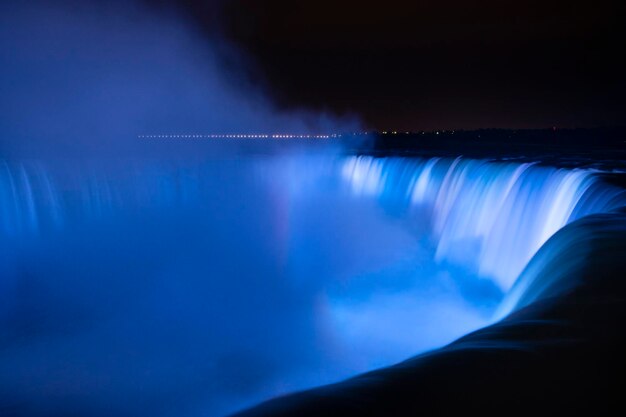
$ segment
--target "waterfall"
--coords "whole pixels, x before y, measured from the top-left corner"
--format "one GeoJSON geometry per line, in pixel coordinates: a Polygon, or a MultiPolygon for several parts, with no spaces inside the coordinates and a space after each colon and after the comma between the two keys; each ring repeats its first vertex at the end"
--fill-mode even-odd
{"type": "MultiPolygon", "coordinates": [[[[529,163],[494,162],[485,160],[432,158],[428,159],[392,157],[349,156],[327,163],[300,164],[306,171],[316,170],[315,165],[338,172],[340,178],[348,184],[352,194],[361,198],[376,198],[385,206],[427,225],[430,236],[436,248],[435,260],[464,264],[475,267],[479,275],[493,279],[503,291],[507,291],[528,262],[548,238],[565,225],[589,214],[604,212],[618,206],[619,192],[599,181],[593,172],[580,169],[561,169],[529,163]]],[[[47,170],[41,164],[33,162],[11,163],[0,161],[0,237],[18,237],[61,227],[68,218],[97,216],[119,207],[169,206],[199,200],[210,171],[205,165],[183,166],[173,164],[132,164],[120,175],[84,166],[76,172],[65,170],[47,170]]]]}
{"type": "Polygon", "coordinates": [[[0,160],[0,363],[8,369],[0,384],[18,402],[52,409],[58,402],[45,389],[62,381],[63,391],[82,399],[87,414],[93,414],[91,404],[114,401],[106,392],[118,392],[113,409],[129,413],[144,408],[143,399],[191,391],[204,381],[216,381],[201,393],[203,414],[224,414],[279,394],[337,381],[449,343],[542,296],[545,285],[562,290],[579,261],[568,263],[559,271],[581,234],[566,224],[620,207],[623,192],[604,183],[593,171],[560,169],[533,163],[494,162],[489,160],[353,156],[305,153],[188,160],[160,159],[55,161],[0,160]],[[246,393],[230,388],[249,378],[253,382],[246,393]],[[105,381],[104,389],[82,391],[92,380],[105,381]]]}
{"type": "Polygon", "coordinates": [[[384,205],[402,208],[406,217],[417,216],[428,222],[438,261],[474,263],[479,275],[492,278],[505,291],[509,289],[528,262],[548,238],[565,225],[581,217],[610,210],[618,205],[619,191],[600,182],[592,172],[580,169],[572,170],[541,166],[536,163],[513,163],[463,159],[441,159],[378,158],[367,156],[354,156],[346,159],[342,168],[342,175],[348,182],[354,195],[376,198],[384,205]]]}

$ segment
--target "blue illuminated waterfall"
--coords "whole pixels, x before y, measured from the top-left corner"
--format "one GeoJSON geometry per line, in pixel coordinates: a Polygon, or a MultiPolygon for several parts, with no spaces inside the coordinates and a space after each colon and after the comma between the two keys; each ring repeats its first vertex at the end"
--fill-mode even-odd
{"type": "MultiPolygon", "coordinates": [[[[0,364],[9,371],[0,373],[0,392],[9,392],[14,401],[46,411],[65,406],[68,397],[79,399],[71,404],[86,415],[98,415],[97,405],[106,403],[117,414],[142,414],[147,401],[167,394],[194,409],[189,415],[218,415],[237,410],[276,395],[336,381],[445,344],[493,322],[496,309],[533,256],[554,233],[570,222],[624,205],[623,194],[590,171],[561,169],[533,164],[464,159],[379,157],[318,154],[280,154],[199,160],[0,161],[0,364]]],[[[513,289],[498,317],[531,296],[523,294],[531,279],[513,289]]],[[[527,276],[538,276],[543,257],[533,262],[527,276]]]]}
{"type": "MultiPolygon", "coordinates": [[[[283,178],[274,167],[255,168],[257,176],[277,175],[275,180],[287,195],[303,187],[303,180],[326,175],[337,177],[348,186],[351,194],[359,198],[373,198],[394,212],[396,216],[415,220],[428,235],[435,246],[435,260],[461,264],[474,268],[479,276],[493,279],[504,292],[509,288],[531,258],[548,238],[566,224],[589,214],[605,212],[623,204],[622,194],[615,189],[599,182],[593,172],[580,169],[569,170],[543,166],[533,163],[512,163],[465,159],[378,158],[367,156],[351,156],[342,158],[295,158],[295,163],[284,163],[290,158],[283,158],[273,162],[280,168],[286,164],[291,171],[283,178]]],[[[149,164],[134,162],[121,173],[86,165],[80,170],[66,168],[51,170],[36,162],[9,163],[0,161],[0,237],[17,238],[59,229],[68,221],[93,218],[121,210],[201,204],[213,173],[206,165],[149,164]]]]}
{"type": "MultiPolygon", "coordinates": [[[[300,181],[323,170],[326,174],[338,176],[347,183],[353,196],[378,199],[384,206],[401,211],[404,218],[416,218],[422,226],[427,223],[428,232],[436,247],[435,260],[460,263],[475,267],[479,276],[493,278],[505,292],[532,257],[546,240],[567,223],[590,214],[604,212],[621,205],[621,194],[615,189],[598,182],[594,173],[579,169],[571,170],[540,166],[535,163],[511,163],[464,159],[377,158],[368,156],[354,156],[320,162],[320,158],[305,163],[300,157],[293,170],[306,169],[305,173],[291,172],[289,181],[300,181]]],[[[200,204],[210,170],[201,165],[189,167],[172,164],[151,165],[135,163],[122,175],[87,167],[80,174],[63,168],[52,173],[38,162],[11,163],[0,162],[0,236],[16,237],[59,228],[73,218],[88,218],[122,208],[200,204]]],[[[302,186],[282,184],[290,192],[302,186]]]]}
{"type": "Polygon", "coordinates": [[[436,245],[436,259],[474,263],[480,275],[493,278],[504,291],[508,289],[531,258],[546,240],[567,223],[590,214],[607,211],[619,205],[617,191],[598,182],[594,174],[584,170],[570,170],[539,166],[534,163],[508,163],[461,159],[434,159],[376,158],[366,156],[349,158],[343,166],[342,175],[350,182],[353,194],[377,198],[386,204],[403,205],[407,216],[418,215],[429,219],[431,233],[436,245]]]}

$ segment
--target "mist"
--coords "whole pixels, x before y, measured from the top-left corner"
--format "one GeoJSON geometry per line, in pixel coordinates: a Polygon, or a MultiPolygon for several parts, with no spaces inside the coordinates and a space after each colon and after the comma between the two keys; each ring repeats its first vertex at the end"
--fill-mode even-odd
{"type": "Polygon", "coordinates": [[[262,86],[250,83],[234,65],[251,65],[247,58],[213,32],[200,31],[177,9],[149,7],[139,2],[78,2],[66,1],[0,5],[0,385],[0,414],[16,416],[86,415],[91,416],[191,416],[224,415],[286,393],[338,381],[442,345],[492,322],[494,310],[527,262],[550,235],[573,219],[609,208],[615,193],[600,186],[589,172],[539,168],[531,164],[497,164],[487,161],[360,157],[346,154],[334,141],[239,141],[173,138],[189,134],[331,134],[359,129],[359,118],[295,109],[278,111],[262,86]],[[527,214],[545,209],[550,214],[544,223],[527,214]],[[144,135],[169,136],[148,139],[144,135]]]}
{"type": "Polygon", "coordinates": [[[212,36],[196,29],[184,15],[172,7],[154,8],[135,1],[94,2],[36,1],[16,4],[3,3],[0,7],[0,113],[0,149],[5,156],[141,156],[152,153],[162,156],[178,152],[196,153],[207,144],[166,146],[138,140],[137,135],[156,134],[167,135],[197,133],[314,133],[351,131],[360,125],[355,116],[341,118],[331,114],[303,110],[277,111],[262,89],[244,77],[237,66],[244,66],[250,71],[250,60],[219,37],[217,29],[212,36]]]}
{"type": "Polygon", "coordinates": [[[344,161],[338,157],[286,155],[213,160],[201,163],[139,162],[126,171],[112,165],[60,166],[5,163],[0,180],[3,220],[0,261],[2,278],[0,405],[10,414],[35,416],[73,413],[83,415],[223,415],[277,395],[338,380],[403,359],[419,351],[443,344],[486,323],[501,294],[491,281],[478,281],[462,268],[442,268],[433,261],[434,249],[422,235],[413,234],[405,221],[386,212],[377,202],[354,196],[340,174],[344,161]],[[10,195],[11,183],[20,191],[10,195]]]}
{"type": "MultiPolygon", "coordinates": [[[[222,133],[336,133],[358,129],[358,120],[302,110],[277,111],[260,86],[253,85],[228,65],[248,65],[247,60],[218,37],[199,32],[172,8],[165,14],[136,2],[37,2],[26,5],[3,4],[1,13],[0,190],[1,341],[0,408],[4,414],[23,416],[68,415],[223,415],[280,394],[338,380],[401,359],[417,351],[445,342],[483,322],[485,314],[468,305],[457,310],[463,321],[425,338],[417,331],[381,350],[377,345],[388,345],[389,331],[352,325],[361,310],[406,322],[409,316],[428,317],[420,303],[410,302],[400,312],[384,306],[406,297],[402,290],[422,287],[413,276],[415,256],[429,258],[422,242],[389,217],[377,203],[353,198],[338,175],[340,149],[332,144],[225,143],[206,140],[142,139],[137,136],[222,133]],[[385,299],[377,314],[369,301],[376,287],[385,299]],[[392,280],[381,279],[396,261],[403,261],[392,280]],[[323,156],[310,155],[321,149],[323,156]]],[[[456,287],[434,285],[433,294],[465,303],[456,287]]]]}

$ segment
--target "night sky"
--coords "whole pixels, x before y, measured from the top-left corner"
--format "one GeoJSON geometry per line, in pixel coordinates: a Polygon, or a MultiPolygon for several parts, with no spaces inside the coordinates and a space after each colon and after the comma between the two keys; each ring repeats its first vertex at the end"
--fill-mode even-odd
{"type": "MultiPolygon", "coordinates": [[[[261,84],[282,108],[304,107],[360,115],[367,128],[409,130],[496,127],[526,128],[541,127],[588,127],[626,124],[626,55],[625,2],[618,0],[577,1],[551,0],[512,2],[489,0],[387,1],[377,2],[324,0],[308,1],[265,0],[233,0],[220,3],[188,0],[177,3],[208,36],[220,36],[239,49],[239,56],[231,66],[254,83],[261,84]]],[[[162,0],[148,1],[166,8],[172,3],[162,0]]]]}
{"type": "Polygon", "coordinates": [[[448,129],[605,127],[626,126],[626,2],[622,0],[531,0],[523,2],[487,0],[389,1],[379,2],[325,0],[32,0],[28,2],[0,2],[0,112],[0,142],[34,142],[36,138],[81,138],[98,135],[96,142],[146,133],[228,132],[233,133],[351,131],[355,129],[411,131],[448,129]]]}

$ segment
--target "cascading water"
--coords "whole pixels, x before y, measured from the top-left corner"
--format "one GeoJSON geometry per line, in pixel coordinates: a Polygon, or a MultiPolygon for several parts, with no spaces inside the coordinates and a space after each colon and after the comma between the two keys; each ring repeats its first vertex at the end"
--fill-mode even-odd
{"type": "Polygon", "coordinates": [[[375,197],[387,204],[402,205],[408,216],[414,211],[429,219],[430,228],[436,247],[435,259],[475,263],[479,275],[494,279],[504,291],[508,290],[524,267],[545,241],[564,225],[586,215],[607,211],[618,206],[616,190],[598,183],[593,173],[583,170],[570,170],[539,166],[534,163],[508,163],[461,159],[438,159],[414,160],[402,158],[376,158],[366,156],[348,158],[341,173],[350,183],[355,194],[375,197]]]}
{"type": "Polygon", "coordinates": [[[0,348],[0,395],[1,404],[30,404],[34,414],[60,409],[72,398],[72,405],[90,415],[138,412],[160,392],[186,403],[188,414],[223,414],[280,393],[326,383],[396,361],[443,344],[491,322],[496,307],[535,252],[562,226],[589,214],[603,212],[620,205],[621,192],[598,181],[592,172],[524,164],[462,159],[373,158],[368,156],[286,155],[216,159],[209,162],[97,161],[79,163],[0,162],[0,263],[1,271],[0,348]]]}

